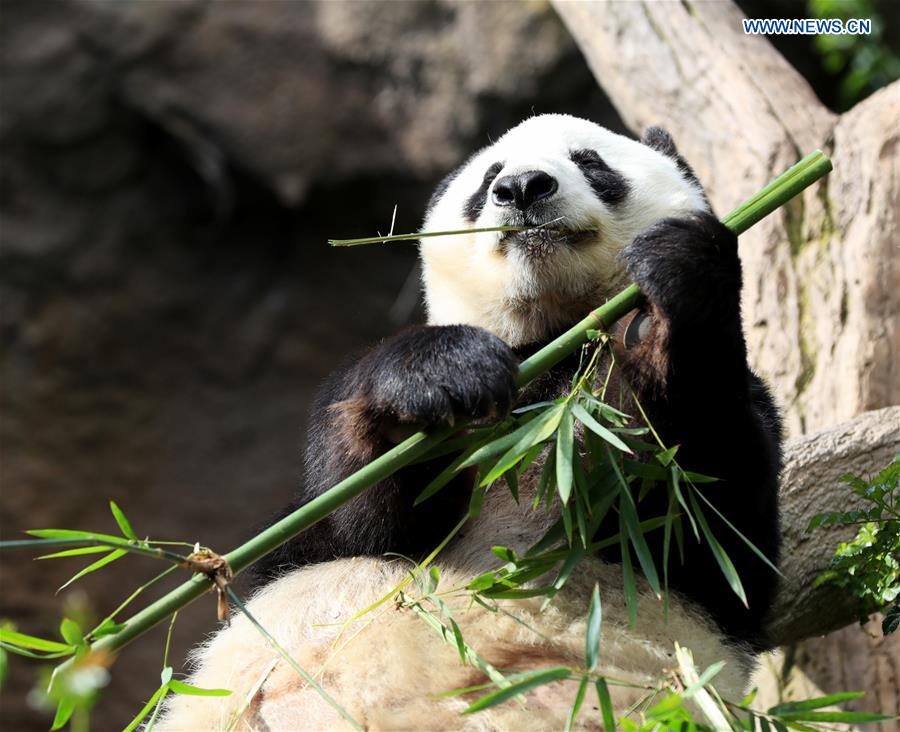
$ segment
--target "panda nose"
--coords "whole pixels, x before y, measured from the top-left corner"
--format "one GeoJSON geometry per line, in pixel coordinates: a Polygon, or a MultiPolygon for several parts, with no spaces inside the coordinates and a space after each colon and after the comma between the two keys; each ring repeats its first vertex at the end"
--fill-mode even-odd
{"type": "Polygon", "coordinates": [[[495,205],[503,207],[514,206],[518,209],[524,211],[534,203],[552,196],[558,188],[558,183],[556,179],[545,172],[536,170],[501,177],[495,181],[492,190],[492,200],[495,205]]]}

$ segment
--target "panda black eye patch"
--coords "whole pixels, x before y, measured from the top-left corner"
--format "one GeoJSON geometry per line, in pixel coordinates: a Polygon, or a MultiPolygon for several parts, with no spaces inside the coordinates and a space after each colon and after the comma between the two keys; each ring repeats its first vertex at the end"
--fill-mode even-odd
{"type": "Polygon", "coordinates": [[[500,162],[491,165],[486,171],[480,187],[465,201],[463,209],[464,218],[471,223],[474,223],[483,209],[486,199],[488,189],[493,181],[502,169],[504,164],[500,162]]]}
{"type": "Polygon", "coordinates": [[[630,189],[628,182],[622,174],[610,167],[594,149],[581,149],[570,152],[569,159],[576,164],[599,200],[610,206],[619,206],[626,198],[630,189]]]}

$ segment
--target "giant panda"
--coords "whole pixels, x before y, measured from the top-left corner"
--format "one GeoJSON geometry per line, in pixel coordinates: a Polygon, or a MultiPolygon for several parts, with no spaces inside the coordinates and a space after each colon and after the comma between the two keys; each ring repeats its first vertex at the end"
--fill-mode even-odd
{"type": "MultiPolygon", "coordinates": [[[[638,142],[573,116],[543,115],[528,119],[470,158],[438,186],[427,209],[423,231],[509,226],[539,228],[421,239],[420,249],[428,324],[405,330],[351,359],[325,382],[312,408],[300,504],[325,491],[412,432],[461,419],[489,421],[507,413],[513,405],[554,398],[568,390],[578,359],[568,358],[517,395],[514,380],[517,363],[633,280],[645,295],[642,306],[615,335],[621,393],[635,393],[664,442],[680,446],[679,462],[688,469],[720,478],[705,492],[724,516],[774,563],[778,556],[777,483],[781,457],[781,421],[767,388],[748,366],[740,312],[741,273],[735,236],[715,218],[700,183],[666,131],[651,127],[638,142]]],[[[263,562],[264,583],[247,606],[253,614],[355,719],[371,730],[514,730],[562,728],[576,690],[574,682],[558,682],[527,693],[524,704],[511,702],[472,716],[459,716],[473,696],[435,696],[444,691],[484,683],[485,677],[410,610],[388,603],[342,630],[341,623],[382,596],[406,577],[410,564],[397,556],[421,557],[440,541],[466,510],[472,479],[464,475],[415,509],[412,500],[444,464],[439,459],[400,470],[307,531],[263,562]]],[[[776,574],[715,516],[709,516],[714,530],[739,571],[749,602],[745,608],[732,591],[707,546],[686,541],[684,564],[670,559],[668,612],[641,579],[637,625],[629,626],[616,554],[585,559],[547,609],[542,598],[515,600],[500,614],[475,605],[454,615],[468,644],[495,667],[517,671],[584,662],[584,633],[591,588],[598,581],[604,598],[599,671],[613,679],[645,686],[674,666],[674,642],[691,649],[698,666],[727,661],[715,684],[725,698],[742,695],[757,654],[768,647],[763,624],[776,592],[776,574]]],[[[223,729],[238,708],[243,729],[310,730],[347,728],[346,722],[268,646],[240,614],[195,651],[190,683],[234,691],[224,699],[178,696],[169,700],[158,730],[223,729]]],[[[527,550],[556,517],[531,508],[537,466],[521,479],[519,503],[504,489],[489,490],[482,510],[437,557],[442,586],[455,587],[498,565],[492,545],[527,550]]],[[[645,692],[615,684],[611,689],[616,712],[623,713],[645,692]]],[[[652,489],[639,503],[642,519],[666,512],[652,489]]],[[[600,729],[599,714],[588,704],[574,728],[600,729]]],[[[662,547],[650,541],[659,567],[662,547]]]]}

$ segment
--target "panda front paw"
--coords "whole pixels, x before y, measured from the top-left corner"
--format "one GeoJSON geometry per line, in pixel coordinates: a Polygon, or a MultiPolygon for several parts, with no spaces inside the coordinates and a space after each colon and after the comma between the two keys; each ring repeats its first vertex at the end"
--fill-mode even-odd
{"type": "Polygon", "coordinates": [[[389,339],[369,355],[364,390],[368,411],[382,435],[396,435],[398,426],[424,428],[441,424],[453,424],[459,420],[485,420],[504,416],[510,409],[516,390],[517,358],[507,344],[486,330],[471,325],[419,327],[389,339]]]}
{"type": "Polygon", "coordinates": [[[739,314],[741,275],[736,236],[710,213],[699,212],[683,218],[668,218],[658,222],[639,234],[621,253],[630,274],[646,297],[670,320],[731,318],[739,314]]]}

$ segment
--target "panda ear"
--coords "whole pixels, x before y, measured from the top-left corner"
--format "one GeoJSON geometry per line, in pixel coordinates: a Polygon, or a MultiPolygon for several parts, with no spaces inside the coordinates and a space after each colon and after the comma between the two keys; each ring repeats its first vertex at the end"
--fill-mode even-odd
{"type": "Polygon", "coordinates": [[[674,141],[670,133],[661,127],[651,126],[645,132],[642,141],[645,145],[668,157],[678,160],[680,156],[678,152],[674,141]]]}
{"type": "Polygon", "coordinates": [[[653,126],[646,129],[642,139],[643,144],[674,161],[685,178],[694,183],[703,194],[705,200],[706,195],[700,182],[692,168],[677,150],[675,143],[670,133],[661,127],[653,126]]]}

